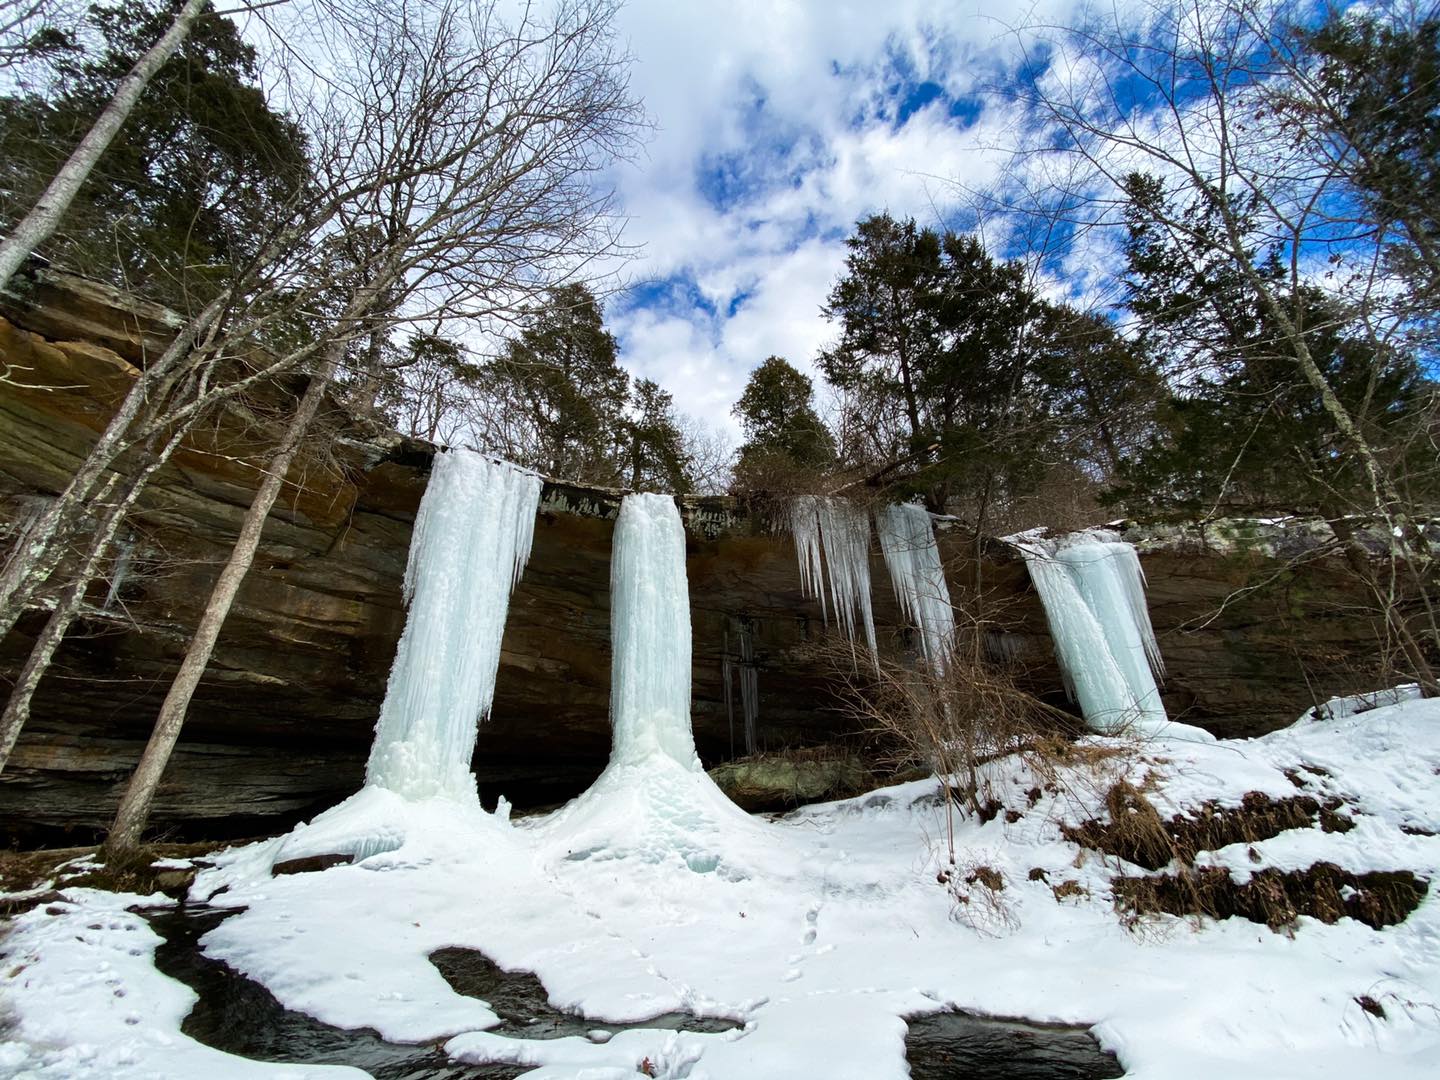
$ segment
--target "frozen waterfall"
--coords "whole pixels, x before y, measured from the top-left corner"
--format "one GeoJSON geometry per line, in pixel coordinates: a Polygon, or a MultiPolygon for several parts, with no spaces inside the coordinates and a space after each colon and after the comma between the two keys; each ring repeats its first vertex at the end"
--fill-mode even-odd
{"type": "Polygon", "coordinates": [[[1106,532],[1076,533],[1056,541],[1016,538],[1044,608],[1068,691],[1079,704],[1091,728],[1103,733],[1134,726],[1152,730],[1167,723],[1155,678],[1163,669],[1145,601],[1143,575],[1134,549],[1106,532]]]}
{"type": "Polygon", "coordinates": [[[655,494],[629,494],[623,500],[614,535],[611,566],[612,687],[610,708],[613,733],[611,763],[635,763],[660,751],[689,770],[700,770],[690,722],[691,634],[684,528],[673,497],[655,494]]]}
{"type": "Polygon", "coordinates": [[[869,556],[870,530],[869,517],[864,508],[836,496],[797,496],[789,507],[790,525],[796,546],[803,592],[820,600],[823,618],[828,622],[825,583],[828,579],[830,606],[841,629],[849,640],[856,641],[858,632],[863,629],[864,639],[873,656],[877,650],[871,603],[869,556]]]}
{"type": "Polygon", "coordinates": [[[910,619],[919,631],[923,652],[933,671],[940,675],[944,671],[954,644],[954,614],[934,534],[931,516],[922,506],[911,504],[886,506],[877,513],[877,530],[881,547],[903,615],[910,619]]]}
{"type": "Polygon", "coordinates": [[[404,596],[410,610],[394,661],[367,769],[366,783],[415,799],[438,795],[472,801],[477,797],[470,766],[478,725],[491,708],[510,595],[528,560],[542,484],[537,475],[464,449],[438,454],[418,513],[404,580],[404,596]]]}
{"type": "Polygon", "coordinates": [[[690,715],[692,647],[684,528],[673,497],[655,494],[630,494],[624,498],[616,525],[611,556],[612,748],[607,767],[586,792],[534,828],[548,858],[569,863],[589,862],[601,867],[617,859],[635,859],[646,863],[677,862],[700,874],[717,873],[736,881],[747,872],[733,865],[732,852],[754,850],[763,843],[760,827],[721,792],[702,767],[694,743],[690,715]],[[737,846],[737,836],[750,838],[737,846]]]}

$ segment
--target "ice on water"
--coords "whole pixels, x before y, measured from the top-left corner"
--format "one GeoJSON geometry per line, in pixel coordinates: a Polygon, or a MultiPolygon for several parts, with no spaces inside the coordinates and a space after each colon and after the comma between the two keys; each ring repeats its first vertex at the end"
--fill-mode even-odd
{"type": "Polygon", "coordinates": [[[915,503],[884,507],[877,514],[877,530],[881,547],[902,612],[919,630],[923,651],[934,672],[941,673],[947,664],[954,641],[954,615],[929,512],[915,503]]]}
{"type": "Polygon", "coordinates": [[[433,471],[419,509],[403,585],[409,614],[394,661],[367,769],[366,782],[414,799],[438,795],[474,802],[477,790],[469,768],[479,722],[491,709],[503,632],[511,593],[528,560],[542,484],[538,475],[465,449],[436,455],[433,471]]]}
{"type": "Polygon", "coordinates": [[[1114,732],[1126,728],[1157,729],[1168,722],[1154,677],[1164,672],[1145,601],[1143,575],[1134,548],[1105,532],[1084,532],[1049,541],[1030,538],[1017,541],[1043,605],[1069,693],[1080,705],[1089,725],[1099,732],[1114,732]]]}
{"type": "Polygon", "coordinates": [[[803,593],[819,600],[824,618],[828,621],[826,583],[829,588],[829,604],[839,626],[849,640],[857,642],[859,632],[873,655],[877,650],[871,603],[869,557],[870,531],[869,517],[864,508],[835,496],[799,496],[790,503],[790,527],[796,546],[803,593]]]}

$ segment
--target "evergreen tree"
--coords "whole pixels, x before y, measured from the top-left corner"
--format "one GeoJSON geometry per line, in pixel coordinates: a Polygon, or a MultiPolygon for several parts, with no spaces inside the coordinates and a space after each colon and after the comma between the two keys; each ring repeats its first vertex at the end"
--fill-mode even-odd
{"type": "Polygon", "coordinates": [[[863,219],[846,243],[849,250],[843,275],[832,288],[822,314],[839,325],[840,338],[833,348],[821,354],[817,362],[827,381],[850,398],[857,428],[865,433],[867,455],[882,460],[924,443],[919,377],[940,346],[935,308],[942,274],[940,236],[932,230],[918,228],[913,219],[899,223],[887,213],[863,219]]]}
{"type": "MultiPolygon", "coordinates": [[[[1234,510],[1280,507],[1336,517],[1368,502],[1368,480],[1313,388],[1296,370],[1291,331],[1278,324],[1243,269],[1218,254],[1214,231],[1223,226],[1210,199],[1177,206],[1158,180],[1138,175],[1129,179],[1127,216],[1128,306],[1139,318],[1146,345],[1167,359],[1175,388],[1163,411],[1161,429],[1127,468],[1115,494],[1132,507],[1208,513],[1219,507],[1234,510]]],[[[1255,275],[1283,298],[1309,352],[1338,399],[1368,438],[1398,456],[1389,463],[1418,478],[1432,471],[1404,462],[1423,418],[1428,387],[1414,356],[1360,334],[1342,299],[1307,283],[1292,287],[1275,251],[1253,248],[1255,275]]]]}
{"type": "Polygon", "coordinates": [[[634,385],[628,416],[623,429],[627,445],[622,447],[626,486],[635,491],[655,491],[679,494],[689,493],[693,486],[689,473],[689,464],[681,432],[674,416],[673,397],[650,379],[637,379],[634,385]]]}
{"type": "Polygon", "coordinates": [[[601,309],[593,293],[581,283],[552,290],[544,304],[525,313],[522,332],[487,369],[487,386],[499,409],[514,409],[525,421],[525,443],[510,449],[520,463],[555,477],[604,484],[616,484],[622,479],[618,459],[630,442],[626,433],[630,383],[628,374],[618,365],[616,340],[604,327],[601,309]]]}
{"type": "Polygon", "coordinates": [[[835,441],[815,411],[813,404],[813,386],[811,380],[781,357],[771,355],[752,372],[745,389],[732,412],[740,421],[746,440],[740,449],[737,470],[743,473],[753,472],[758,468],[787,464],[793,467],[820,469],[835,464],[835,441]]]}
{"type": "Polygon", "coordinates": [[[1318,28],[1297,30],[1301,54],[1319,60],[1308,78],[1276,96],[1279,109],[1297,135],[1319,143],[1325,159],[1349,181],[1364,203],[1366,223],[1390,239],[1385,248],[1390,267],[1406,282],[1422,310],[1420,316],[1433,322],[1440,299],[1440,14],[1432,8],[1419,19],[1403,21],[1378,11],[1334,10],[1318,28]]]}
{"type": "MultiPolygon", "coordinates": [[[[306,143],[295,123],[270,108],[258,83],[257,57],[231,20],[208,12],[194,24],[183,44],[156,72],[43,251],[68,266],[177,305],[208,292],[207,282],[252,254],[269,226],[286,213],[288,199],[307,181],[306,143]]],[[[160,3],[95,6],[88,16],[100,44],[94,50],[61,50],[56,60],[56,91],[51,97],[23,94],[0,98],[0,214],[12,223],[26,212],[110,99],[116,85],[173,22],[178,4],[167,0],[160,3]]]]}

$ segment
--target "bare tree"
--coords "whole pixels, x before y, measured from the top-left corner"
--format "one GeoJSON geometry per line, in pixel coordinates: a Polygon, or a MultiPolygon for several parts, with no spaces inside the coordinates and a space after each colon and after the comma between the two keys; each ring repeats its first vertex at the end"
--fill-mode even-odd
{"type": "MultiPolygon", "coordinates": [[[[1043,133],[1020,152],[1017,171],[1043,196],[1041,206],[1085,227],[1117,222],[1129,178],[1142,171],[1159,178],[1178,200],[1147,206],[1160,226],[1188,249],[1217,260],[1241,279],[1276,332],[1271,347],[1281,350],[1331,423],[1345,454],[1359,466],[1369,496],[1364,511],[1380,519],[1394,538],[1392,580],[1408,580],[1429,611],[1435,555],[1385,454],[1373,444],[1364,419],[1345,404],[1315,358],[1304,299],[1319,275],[1315,264],[1329,254],[1347,273],[1329,285],[1357,325],[1379,335],[1401,333],[1399,321],[1382,317],[1395,284],[1384,275],[1380,249],[1388,237],[1353,199],[1345,155],[1311,137],[1297,135],[1276,107],[1279,96],[1306,92],[1308,61],[1296,41],[1297,8],[1242,0],[1205,4],[1156,0],[1135,18],[1120,13],[1074,27],[1026,26],[1023,34],[1043,40],[1054,50],[1026,103],[1041,123],[1043,133]],[[1281,274],[1270,273],[1257,252],[1272,252],[1281,274]],[[1045,182],[1054,174],[1066,178],[1061,188],[1045,182]]],[[[1426,650],[1389,583],[1367,571],[1390,630],[1427,692],[1440,693],[1426,650]]],[[[1341,523],[1336,532],[1357,567],[1370,567],[1370,556],[1341,523]]],[[[1423,635],[1434,645],[1434,619],[1423,635]]]]}
{"type": "Polygon", "coordinates": [[[613,195],[598,183],[600,172],[631,146],[641,114],[627,87],[628,59],[616,49],[609,0],[563,2],[550,19],[506,24],[492,9],[416,4],[404,24],[386,26],[348,88],[359,106],[345,155],[321,160],[318,172],[332,187],[354,160],[384,180],[367,186],[363,197],[341,204],[337,215],[353,265],[345,305],[326,329],[312,378],[249,510],[229,561],[222,571],[139,767],[127,790],[105,848],[112,858],[125,858],[140,842],[155,791],[226,616],[259,545],[263,526],[311,420],[352,342],[369,340],[379,324],[432,323],[439,312],[475,320],[504,314],[526,298],[586,271],[617,248],[613,195]]]}
{"type": "Polygon", "coordinates": [[[167,30],[139,59],[118,85],[112,98],[80,141],[35,204],[0,243],[0,290],[4,289],[29,256],[54,233],[73,200],[143,94],[147,85],[186,39],[207,6],[209,0],[185,0],[167,30]]]}

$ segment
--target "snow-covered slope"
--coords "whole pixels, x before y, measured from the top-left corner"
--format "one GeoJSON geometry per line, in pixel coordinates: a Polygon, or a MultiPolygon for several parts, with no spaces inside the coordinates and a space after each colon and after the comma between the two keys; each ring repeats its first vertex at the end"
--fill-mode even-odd
{"type": "MultiPolygon", "coordinates": [[[[349,866],[272,879],[269,870],[280,840],[227,852],[196,883],[195,896],[242,910],[208,935],[206,950],[268,986],[283,1003],[340,1026],[370,1026],[393,1041],[443,1041],[454,1058],[529,1063],[537,1077],[631,1078],[646,1058],[656,1075],[734,1080],[905,1077],[903,1017],[950,1007],[1088,1025],[1136,1079],[1423,1077],[1440,1072],[1440,907],[1432,888],[1408,919],[1381,931],[1346,917],[1329,926],[1304,916],[1280,933],[1246,919],[1119,918],[1111,902],[1111,879],[1150,873],[1067,841],[1062,825],[1104,815],[1104,792],[1126,778],[1166,817],[1210,802],[1237,807],[1248,792],[1331,801],[1354,825],[1347,833],[1300,829],[1202,854],[1197,862],[1230,867],[1236,877],[1328,860],[1350,871],[1410,869],[1433,883],[1440,866],[1440,702],[1411,700],[1336,719],[1306,720],[1258,741],[1202,743],[1156,738],[1138,746],[1096,735],[1054,772],[1037,772],[1014,758],[989,764],[985,780],[1006,813],[956,820],[957,866],[948,866],[939,784],[923,780],[767,821],[728,812],[688,770],[591,792],[590,805],[516,823],[440,798],[386,807],[387,817],[404,816],[402,845],[349,866]],[[538,1042],[489,1033],[495,1014],[451,989],[426,958],[443,945],[479,948],[502,966],[538,972],[556,1005],[602,1020],[633,1020],[677,1010],[735,1018],[738,1030],[718,1035],[630,1030],[603,1044],[577,1038],[538,1042]]],[[[135,899],[75,890],[60,915],[38,908],[17,920],[6,943],[5,996],[13,1020],[0,1069],[31,1077],[342,1076],[343,1070],[255,1065],[206,1050],[177,1033],[188,993],[149,966],[153,935],[123,908],[135,899]]]]}

